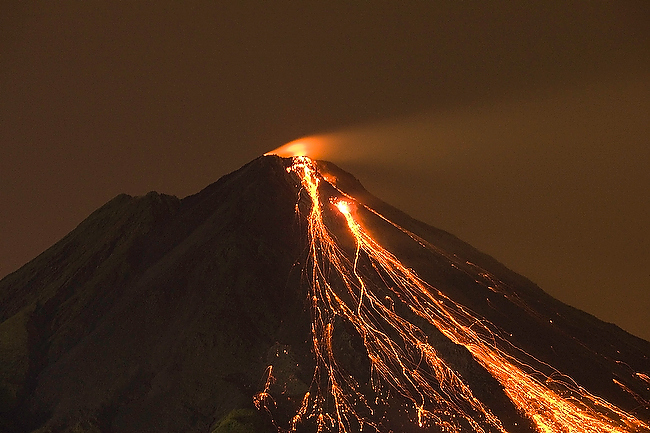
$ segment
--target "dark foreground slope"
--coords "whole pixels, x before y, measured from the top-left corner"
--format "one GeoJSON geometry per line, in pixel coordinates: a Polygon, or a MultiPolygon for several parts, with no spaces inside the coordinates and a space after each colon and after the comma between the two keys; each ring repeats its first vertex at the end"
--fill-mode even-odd
{"type": "MultiPolygon", "coordinates": [[[[310,315],[302,274],[305,252],[305,224],[295,212],[300,182],[285,170],[288,160],[263,156],[192,196],[183,199],[152,193],[142,197],[118,196],[91,215],[70,234],[24,267],[0,281],[0,432],[178,432],[273,431],[268,419],[253,410],[252,396],[263,388],[265,367],[274,364],[279,421],[286,422],[310,382],[314,365],[311,352],[310,315]]],[[[447,233],[418,222],[368,194],[353,177],[324,162],[320,167],[338,177],[338,186],[436,247],[426,248],[372,213],[363,214],[364,223],[384,245],[434,286],[502,329],[516,345],[576,379],[581,385],[647,421],[650,417],[648,385],[638,373],[650,372],[650,344],[551,298],[529,281],[447,233]],[[487,279],[495,290],[485,288],[487,279]]],[[[475,383],[470,384],[498,415],[520,426],[512,431],[531,431],[528,423],[517,414],[499,386],[463,348],[445,340],[441,334],[431,329],[431,340],[439,343],[441,353],[475,383]]],[[[363,349],[345,329],[336,336],[335,346],[349,371],[364,378],[363,349]]],[[[309,206],[303,193],[300,206],[309,206]]]]}
{"type": "Polygon", "coordinates": [[[303,307],[292,272],[298,246],[294,209],[296,192],[282,164],[271,157],[257,160],[185,200],[154,193],[142,197],[118,196],[95,212],[65,238],[0,283],[0,412],[0,419],[6,431],[29,431],[45,424],[54,431],[77,426],[83,431],[143,432],[148,431],[207,431],[214,421],[236,408],[252,407],[252,398],[267,365],[267,352],[278,340],[291,341],[295,334],[308,335],[308,330],[299,327],[303,307]]]}

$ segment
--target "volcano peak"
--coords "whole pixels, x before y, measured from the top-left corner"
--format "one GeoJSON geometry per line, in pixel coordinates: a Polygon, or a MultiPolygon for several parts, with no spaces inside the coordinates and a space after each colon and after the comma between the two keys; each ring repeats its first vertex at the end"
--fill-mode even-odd
{"type": "Polygon", "coordinates": [[[355,177],[331,163],[303,157],[287,158],[270,155],[258,158],[193,195],[181,199],[153,192],[139,198],[121,195],[104,205],[48,250],[0,282],[0,430],[26,432],[262,431],[424,431],[532,432],[536,431],[647,432],[650,418],[650,344],[550,297],[533,283],[450,234],[413,219],[368,193],[355,177]]]}

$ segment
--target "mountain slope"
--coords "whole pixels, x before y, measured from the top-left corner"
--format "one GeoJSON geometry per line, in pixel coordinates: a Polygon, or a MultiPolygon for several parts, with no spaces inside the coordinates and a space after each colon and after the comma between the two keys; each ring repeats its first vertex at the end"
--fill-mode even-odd
{"type": "MultiPolygon", "coordinates": [[[[273,431],[272,421],[287,428],[304,395],[314,384],[313,312],[308,295],[309,243],[310,235],[307,216],[313,203],[299,177],[288,169],[293,161],[266,155],[183,200],[151,192],[143,197],[118,196],[90,216],[65,238],[0,283],[0,429],[7,431],[193,432],[208,431],[273,431]],[[273,421],[252,406],[254,397],[264,389],[269,364],[274,377],[266,390],[274,398],[273,421]]],[[[650,344],[551,298],[534,284],[449,234],[417,221],[370,195],[353,177],[329,163],[319,162],[324,219],[345,255],[354,257],[355,242],[340,215],[333,212],[331,200],[344,192],[359,203],[358,220],[383,245],[426,282],[491,324],[514,345],[536,360],[572,377],[579,385],[643,420],[649,420],[650,344]]],[[[398,300],[393,309],[427,334],[429,341],[510,431],[533,431],[533,424],[509,399],[503,387],[466,347],[453,341],[398,300]]],[[[355,327],[336,317],[331,345],[342,370],[355,377],[362,391],[373,394],[367,348],[355,327]]],[[[412,413],[398,409],[405,399],[393,392],[382,427],[403,431],[420,431],[412,413]]],[[[295,428],[310,432],[314,423],[306,422],[295,428]]],[[[429,424],[426,429],[438,432],[438,426],[429,424]]]]}
{"type": "Polygon", "coordinates": [[[260,355],[259,344],[266,350],[275,342],[278,330],[293,301],[286,299],[285,289],[297,246],[297,237],[291,235],[295,195],[287,187],[282,166],[265,159],[250,165],[208,187],[199,194],[181,200],[152,193],[138,199],[121,195],[95,212],[73,232],[29,264],[3,280],[0,286],[3,326],[18,314],[29,336],[20,348],[28,361],[27,373],[17,367],[3,376],[5,383],[24,383],[18,397],[30,396],[21,402],[5,398],[5,407],[20,404],[12,422],[19,428],[28,429],[47,419],[53,426],[70,424],[75,417],[117,431],[149,431],[159,428],[168,431],[194,423],[196,431],[205,431],[213,421],[214,413],[250,404],[252,392],[262,376],[267,361],[260,355]]]}
{"type": "Polygon", "coordinates": [[[327,162],[323,171],[331,171],[343,184],[341,190],[351,190],[354,197],[371,208],[379,211],[391,221],[417,234],[430,244],[429,248],[413,249],[413,240],[402,232],[371,213],[361,216],[363,222],[384,246],[416,271],[426,281],[508,333],[514,333],[513,343],[542,360],[549,363],[600,395],[627,401],[629,409],[644,411],[646,419],[650,414],[647,402],[650,397],[647,381],[639,378],[636,373],[650,371],[650,343],[626,332],[615,325],[603,322],[593,316],[565,304],[551,297],[529,280],[511,271],[498,262],[448,233],[420,222],[372,196],[353,178],[327,162]],[[644,404],[640,404],[631,394],[615,384],[614,379],[627,383],[636,394],[643,397],[644,404]],[[442,263],[438,266],[431,266],[437,261],[442,263]]]}

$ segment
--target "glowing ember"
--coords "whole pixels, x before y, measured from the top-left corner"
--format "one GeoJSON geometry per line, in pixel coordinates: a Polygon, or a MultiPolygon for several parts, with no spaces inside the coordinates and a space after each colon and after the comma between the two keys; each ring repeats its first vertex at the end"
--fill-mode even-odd
{"type": "Polygon", "coordinates": [[[340,201],[336,203],[336,206],[341,213],[346,215],[350,213],[350,207],[348,203],[344,201],[340,201]]]}
{"type": "MultiPolygon", "coordinates": [[[[355,242],[354,255],[344,252],[329,231],[323,219],[323,207],[329,202],[321,199],[320,184],[324,180],[314,162],[306,156],[297,156],[288,170],[296,174],[312,202],[308,217],[308,258],[305,268],[311,304],[313,348],[315,369],[310,389],[306,392],[289,428],[293,432],[299,425],[313,424],[318,431],[352,432],[367,429],[377,431],[387,430],[378,414],[385,414],[393,395],[408,403],[407,410],[413,423],[421,427],[436,425],[443,431],[506,432],[503,422],[475,396],[467,382],[442,358],[428,341],[426,334],[403,314],[396,312],[394,298],[402,302],[416,315],[435,327],[452,342],[464,346],[478,363],[496,379],[522,415],[530,419],[540,432],[574,432],[585,433],[650,431],[650,427],[635,417],[587,391],[557,371],[550,376],[541,373],[542,363],[502,338],[486,320],[467,310],[421,279],[374,239],[356,218],[351,210],[365,207],[329,183],[340,196],[329,198],[332,208],[338,210],[355,242]],[[370,384],[361,383],[342,368],[333,351],[334,326],[343,323],[355,330],[362,340],[370,367],[370,384]]],[[[255,406],[269,410],[274,403],[269,391],[272,375],[269,366],[265,389],[255,396],[255,406]]],[[[391,222],[374,210],[366,208],[428,248],[435,248],[413,234],[391,222]]],[[[489,275],[484,273],[487,280],[497,287],[489,275]]]]}

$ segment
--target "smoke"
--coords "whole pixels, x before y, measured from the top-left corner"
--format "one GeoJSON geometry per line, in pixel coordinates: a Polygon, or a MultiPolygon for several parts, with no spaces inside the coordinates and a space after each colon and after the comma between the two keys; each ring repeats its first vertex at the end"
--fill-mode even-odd
{"type": "Polygon", "coordinates": [[[649,160],[650,77],[646,75],[613,82],[589,82],[581,86],[487,104],[462,107],[315,135],[299,140],[303,154],[333,162],[356,175],[371,192],[419,219],[449,231],[527,276],[558,298],[648,338],[647,331],[650,327],[644,312],[650,309],[650,277],[646,271],[650,233],[646,223],[650,214],[650,202],[645,199],[650,181],[649,160]]]}
{"type": "MultiPolygon", "coordinates": [[[[592,83],[579,88],[509,100],[487,105],[478,105],[428,113],[311,136],[294,141],[272,152],[286,156],[298,154],[331,161],[349,170],[366,182],[391,196],[398,195],[404,196],[399,202],[408,200],[412,190],[426,191],[425,196],[436,197],[443,193],[457,196],[453,202],[485,203],[484,195],[489,195],[491,201],[515,208],[525,202],[537,208],[543,204],[549,208],[592,200],[601,201],[605,196],[613,200],[624,199],[628,194],[641,197],[649,179],[648,171],[641,162],[650,160],[647,142],[649,128],[646,120],[650,111],[648,78],[615,83],[592,83]],[[414,181],[429,180],[413,188],[414,181]],[[580,191],[589,193],[585,196],[578,196],[580,191]],[[389,172],[391,179],[384,177],[389,172]]],[[[424,217],[431,213],[416,210],[417,216],[424,217]]],[[[418,203],[419,210],[428,207],[418,203]]]]}
{"type": "Polygon", "coordinates": [[[441,156],[454,146],[446,135],[440,121],[434,116],[426,115],[415,117],[364,125],[333,132],[300,138],[269,152],[283,157],[305,155],[315,159],[323,159],[342,165],[367,164],[385,168],[389,166],[401,169],[408,169],[417,166],[424,168],[431,166],[431,156],[441,156]]]}
{"type": "Polygon", "coordinates": [[[373,166],[378,170],[396,170],[408,173],[420,172],[427,175],[443,172],[453,177],[483,179],[507,176],[552,178],[558,175],[573,177],[595,175],[594,171],[607,174],[625,168],[630,161],[624,155],[631,153],[647,153],[646,139],[648,129],[644,120],[649,110],[646,98],[649,92],[648,81],[639,79],[618,83],[586,85],[579,89],[564,90],[549,94],[533,95],[523,98],[428,113],[379,123],[363,125],[299,139],[279,148],[287,156],[295,152],[316,158],[329,160],[343,166],[373,166]],[[571,174],[567,170],[580,172],[571,174]]]}

